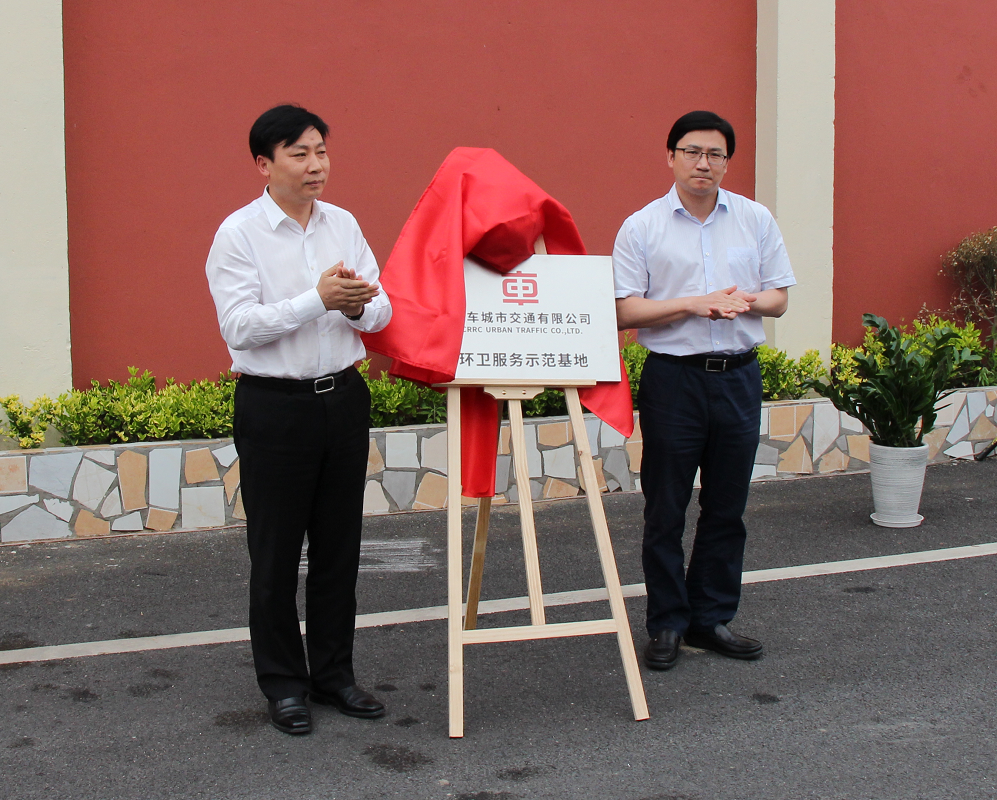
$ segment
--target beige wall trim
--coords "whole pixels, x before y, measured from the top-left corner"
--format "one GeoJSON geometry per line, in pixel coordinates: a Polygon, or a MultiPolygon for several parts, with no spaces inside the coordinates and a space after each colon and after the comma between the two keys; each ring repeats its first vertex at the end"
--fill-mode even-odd
{"type": "Polygon", "coordinates": [[[779,320],[766,320],[767,343],[796,357],[808,349],[819,349],[826,359],[830,353],[833,298],[834,121],[835,63],[835,0],[757,0],[756,198],[773,212],[782,231],[798,283],[790,292],[789,311],[779,320]]]}
{"type": "Polygon", "coordinates": [[[62,0],[37,0],[29,3],[6,3],[3,25],[0,29],[0,139],[6,143],[10,152],[0,194],[0,396],[19,394],[28,401],[42,394],[53,396],[71,387],[63,53],[62,0]]]}

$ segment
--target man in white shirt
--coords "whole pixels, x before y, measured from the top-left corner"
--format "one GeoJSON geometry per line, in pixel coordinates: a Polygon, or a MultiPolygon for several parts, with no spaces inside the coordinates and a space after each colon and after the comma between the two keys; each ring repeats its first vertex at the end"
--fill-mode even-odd
{"type": "Polygon", "coordinates": [[[646,665],[663,670],[676,665],[681,637],[690,645],[735,658],[752,659],[762,656],[762,643],[731,632],[728,627],[738,608],[746,531],[742,520],[758,441],[762,394],[761,379],[754,348],[764,342],[762,316],[782,316],[788,305],[788,289],[795,281],[781,235],[771,214],[762,205],[719,188],[736,143],[731,123],[710,112],[696,110],[676,120],[667,139],[668,163],[676,179],[670,192],[628,218],[617,236],[613,255],[619,329],[638,329],[638,340],[650,350],[640,381],[638,404],[643,442],[641,485],[645,497],[643,563],[648,599],[646,665]],[[684,571],[683,531],[697,469],[701,473],[700,514],[688,569],[684,571]]]}
{"type": "Polygon", "coordinates": [[[370,398],[366,384],[353,365],[366,354],[358,332],[380,331],[391,319],[390,301],[378,285],[378,266],[352,214],[319,200],[328,178],[327,125],[317,116],[297,106],[282,105],[265,112],[250,129],[250,148],[260,173],[269,181],[261,197],[228,217],[219,228],[208,256],[206,271],[222,334],[233,358],[232,370],[240,375],[235,397],[234,437],[240,460],[241,487],[252,567],[250,582],[250,631],[258,684],[268,700],[271,723],[290,735],[311,732],[311,717],[306,697],[355,717],[382,716],[384,705],[355,684],[352,661],[363,496],[367,459],[370,398]],[[304,533],[308,536],[306,592],[307,662],[300,632],[295,599],[304,533]]]}

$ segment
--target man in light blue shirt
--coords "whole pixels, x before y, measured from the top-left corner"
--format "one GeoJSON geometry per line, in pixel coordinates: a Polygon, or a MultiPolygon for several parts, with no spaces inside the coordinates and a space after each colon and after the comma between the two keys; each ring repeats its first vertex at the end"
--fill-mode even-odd
{"type": "Polygon", "coordinates": [[[764,342],[762,316],[780,317],[788,306],[788,287],[796,284],[781,235],[770,211],[756,202],[719,188],[736,145],[732,125],[712,112],[694,111],[676,120],[667,139],[668,163],[676,178],[670,192],[628,218],[617,236],[613,256],[619,329],[638,329],[638,340],[651,350],[641,377],[638,404],[643,441],[641,485],[646,499],[643,560],[648,599],[646,664],[653,669],[670,669],[677,661],[680,640],[736,659],[760,658],[763,644],[727,629],[738,608],[746,531],[742,521],[758,439],[762,393],[760,373],[754,348],[764,342]],[[700,473],[700,516],[687,572],[684,568],[683,536],[686,512],[698,469],[700,473]]]}

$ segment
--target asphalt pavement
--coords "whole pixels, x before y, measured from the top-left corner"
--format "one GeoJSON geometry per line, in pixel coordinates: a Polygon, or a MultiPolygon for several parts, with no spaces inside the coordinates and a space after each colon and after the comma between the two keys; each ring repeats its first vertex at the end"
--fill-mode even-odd
{"type": "MultiPolygon", "coordinates": [[[[389,713],[379,721],[352,719],[318,706],[312,735],[292,738],[270,728],[254,676],[247,642],[0,665],[0,798],[240,798],[385,798],[483,800],[580,797],[613,800],[871,800],[997,797],[997,742],[993,666],[997,645],[995,555],[749,583],[733,629],[765,641],[765,658],[747,663],[684,647],[677,667],[665,674],[642,670],[651,718],[637,723],[632,716],[614,636],[482,645],[466,648],[464,739],[448,738],[445,621],[380,624],[357,631],[357,679],[386,702],[389,713]]],[[[0,546],[0,651],[245,627],[248,562],[242,529],[0,546]]],[[[997,461],[929,466],[918,529],[874,527],[868,474],[756,483],[749,500],[746,570],[753,571],[997,542],[997,461]]],[[[360,614],[439,606],[446,602],[445,513],[421,512],[368,518],[358,593],[360,614]]],[[[537,504],[537,524],[545,592],[558,592],[603,586],[584,499],[537,504]]],[[[483,599],[525,595],[517,507],[495,509],[485,571],[483,599]]],[[[604,498],[623,584],[640,584],[641,496],[618,493],[604,498]]],[[[552,607],[548,622],[607,616],[608,602],[552,607]]],[[[643,598],[627,601],[636,645],[644,647],[643,598]]],[[[483,615],[480,626],[526,623],[525,611],[483,615]]],[[[474,521],[467,511],[467,547],[474,521]]]]}

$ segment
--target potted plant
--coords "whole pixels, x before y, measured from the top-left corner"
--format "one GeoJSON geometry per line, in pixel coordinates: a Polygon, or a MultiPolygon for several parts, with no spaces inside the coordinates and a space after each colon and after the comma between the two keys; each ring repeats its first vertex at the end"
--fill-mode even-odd
{"type": "Polygon", "coordinates": [[[958,333],[946,325],[920,329],[917,336],[905,336],[900,329],[890,326],[884,318],[871,314],[863,314],[863,324],[873,332],[872,346],[853,352],[848,370],[833,364],[827,379],[810,381],[810,386],[820,395],[831,400],[834,406],[862,422],[870,433],[870,464],[875,512],[870,516],[877,525],[889,527],[911,527],[919,525],[923,518],[918,512],[928,454],[928,445],[922,443],[923,436],[933,429],[940,400],[950,394],[946,390],[951,375],[965,362],[979,360],[979,356],[956,344],[958,333]]]}

